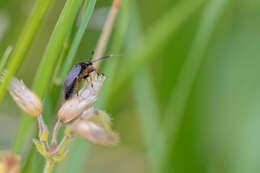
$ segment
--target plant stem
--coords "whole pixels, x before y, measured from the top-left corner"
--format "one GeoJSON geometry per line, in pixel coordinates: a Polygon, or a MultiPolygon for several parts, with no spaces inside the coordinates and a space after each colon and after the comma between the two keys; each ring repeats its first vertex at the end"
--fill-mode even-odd
{"type": "MultiPolygon", "coordinates": [[[[108,15],[100,37],[97,45],[96,50],[94,54],[93,59],[97,58],[102,57],[107,45],[107,43],[109,39],[114,23],[118,10],[119,6],[120,6],[121,0],[114,0],[112,6],[108,15]]],[[[96,65],[97,68],[99,66],[99,62],[97,62],[96,65]]]]}
{"type": "MultiPolygon", "coordinates": [[[[130,16],[133,17],[133,12],[132,12],[134,8],[130,8],[130,7],[133,3],[133,1],[129,0],[124,0],[120,6],[120,10],[113,36],[111,52],[113,52],[113,54],[117,54],[120,55],[124,42],[124,38],[125,34],[127,31],[130,18],[130,16]]],[[[113,89],[114,81],[116,80],[118,68],[120,68],[120,64],[122,61],[122,57],[118,57],[114,59],[112,60],[114,61],[107,61],[102,71],[109,76],[109,80],[106,81],[106,86],[105,84],[102,90],[104,90],[101,92],[99,97],[103,99],[97,99],[96,106],[100,107],[111,109],[106,111],[108,111],[112,110],[112,106],[111,105],[107,106],[109,102],[107,102],[111,92],[110,92],[112,87],[113,89]]],[[[135,23],[130,24],[134,26],[135,26],[135,23]]],[[[128,40],[127,43],[129,42],[128,40]]]]}
{"type": "Polygon", "coordinates": [[[57,152],[63,152],[68,143],[73,137],[70,137],[65,135],[58,146],[55,150],[55,154],[57,152]]]}
{"type": "Polygon", "coordinates": [[[51,149],[55,148],[54,149],[56,148],[56,144],[57,138],[56,140],[58,132],[61,126],[61,122],[58,118],[58,120],[55,125],[53,132],[51,143],[51,149]]]}
{"type": "Polygon", "coordinates": [[[44,122],[41,114],[37,116],[38,123],[39,129],[39,136],[41,136],[44,130],[44,122]]]}
{"type": "Polygon", "coordinates": [[[44,172],[45,173],[51,173],[54,166],[54,162],[50,160],[47,160],[45,165],[44,172]]]}

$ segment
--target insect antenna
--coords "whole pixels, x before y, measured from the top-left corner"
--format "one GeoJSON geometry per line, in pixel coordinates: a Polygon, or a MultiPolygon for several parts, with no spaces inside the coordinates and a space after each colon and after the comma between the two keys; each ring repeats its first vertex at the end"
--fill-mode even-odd
{"type": "Polygon", "coordinates": [[[120,56],[118,55],[106,55],[108,56],[104,56],[102,57],[97,59],[91,60],[92,63],[96,63],[95,62],[103,60],[114,56],[120,56]]]}

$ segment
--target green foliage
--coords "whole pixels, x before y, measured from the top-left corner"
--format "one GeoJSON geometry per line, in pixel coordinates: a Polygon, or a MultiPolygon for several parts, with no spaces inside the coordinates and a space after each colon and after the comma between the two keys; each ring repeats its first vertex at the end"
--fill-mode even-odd
{"type": "MultiPolygon", "coordinates": [[[[260,27],[259,16],[260,3],[253,0],[246,1],[204,0],[163,0],[139,1],[123,0],[113,32],[107,48],[106,54],[116,54],[121,56],[112,58],[103,62],[101,69],[107,76],[105,83],[96,106],[112,115],[112,125],[121,136],[121,144],[115,148],[105,148],[96,147],[77,137],[72,143],[67,158],[55,168],[54,172],[138,172],[176,172],[180,173],[189,172],[257,173],[259,169],[260,154],[258,150],[260,144],[259,129],[259,87],[259,31],[260,27]]],[[[88,51],[96,45],[101,29],[97,27],[95,23],[104,22],[97,14],[105,7],[109,7],[113,1],[99,0],[86,0],[83,5],[83,0],[67,0],[45,51],[40,65],[36,67],[37,71],[33,85],[33,89],[44,101],[47,112],[43,116],[50,127],[55,117],[56,107],[60,105],[61,85],[72,65],[83,58],[75,55],[89,55],[88,51]],[[93,13],[96,21],[89,21],[93,13]]],[[[47,6],[51,5],[51,0],[46,1],[37,0],[44,7],[39,11],[32,11],[38,18],[30,17],[11,54],[10,58],[2,58],[0,67],[6,67],[8,73],[0,87],[0,101],[3,97],[8,80],[15,73],[22,62],[42,19],[46,15],[47,6]],[[7,59],[7,66],[4,65],[7,59]]],[[[40,157],[32,146],[30,136],[33,131],[33,119],[24,115],[20,123],[14,147],[16,151],[25,153],[22,157],[22,164],[25,165],[23,172],[35,172],[36,168],[42,169],[43,163],[40,157]]],[[[58,2],[52,8],[59,11],[63,7],[64,3],[58,2]]],[[[29,73],[25,66],[20,69],[21,76],[25,76],[25,70],[29,73]]],[[[9,106],[8,98],[3,102],[3,106],[9,106]]],[[[29,55],[33,54],[33,50],[29,50],[29,55]]],[[[39,45],[34,49],[40,49],[39,45]]],[[[10,128],[15,125],[9,124],[10,128]]]]}
{"type": "Polygon", "coordinates": [[[25,54],[30,46],[35,35],[40,26],[41,22],[46,14],[47,9],[48,9],[52,2],[52,0],[37,0],[31,13],[27,20],[18,40],[10,57],[11,60],[9,62],[6,68],[6,74],[4,77],[0,86],[0,102],[1,102],[4,96],[6,88],[11,77],[12,76],[14,75],[23,59],[25,54]]]}
{"type": "MultiPolygon", "coordinates": [[[[43,98],[44,95],[48,87],[49,82],[52,78],[52,73],[54,72],[55,64],[63,48],[63,44],[68,34],[71,29],[77,14],[81,4],[83,0],[75,0],[77,1],[70,0],[72,1],[67,1],[57,23],[51,36],[48,44],[39,67],[37,71],[35,79],[32,88],[39,97],[43,98]]],[[[15,141],[14,148],[16,152],[20,152],[28,134],[28,132],[33,123],[34,118],[26,115],[24,115],[18,132],[17,137],[15,141]]]]}

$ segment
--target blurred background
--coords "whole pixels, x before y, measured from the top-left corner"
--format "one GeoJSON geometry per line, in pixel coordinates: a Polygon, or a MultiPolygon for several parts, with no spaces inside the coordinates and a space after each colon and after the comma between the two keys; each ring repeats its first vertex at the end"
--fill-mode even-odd
{"type": "MultiPolygon", "coordinates": [[[[120,146],[111,148],[95,146],[77,138],[71,145],[71,149],[67,159],[55,167],[55,172],[124,173],[172,172],[179,173],[256,173],[260,172],[260,84],[259,69],[260,59],[259,55],[260,47],[260,1],[256,0],[161,0],[122,0],[121,7],[105,54],[120,54],[122,57],[114,57],[102,63],[101,70],[106,74],[107,78],[96,106],[108,112],[113,120],[113,129],[120,134],[120,146]]],[[[38,67],[52,31],[66,1],[54,1],[37,34],[16,75],[19,78],[23,79],[27,86],[31,86],[38,67]]],[[[1,56],[9,45],[14,45],[30,12],[35,0],[9,0],[0,2],[0,50],[1,56]]],[[[96,7],[82,41],[74,63],[89,59],[96,45],[112,1],[108,0],[97,0],[96,7]]],[[[19,125],[22,113],[7,93],[0,107],[0,150],[5,150],[11,148],[19,125]]],[[[50,115],[55,119],[57,108],[60,103],[53,103],[50,95],[43,98],[43,103],[56,105],[50,115]]],[[[50,114],[47,109],[46,114],[50,114]]]]}

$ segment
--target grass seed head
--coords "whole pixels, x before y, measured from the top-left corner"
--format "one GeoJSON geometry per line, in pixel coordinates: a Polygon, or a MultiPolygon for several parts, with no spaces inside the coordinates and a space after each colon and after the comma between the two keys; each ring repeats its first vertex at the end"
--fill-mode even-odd
{"type": "Polygon", "coordinates": [[[8,90],[13,99],[20,108],[25,112],[30,115],[35,116],[39,116],[42,111],[42,104],[39,98],[36,94],[26,87],[26,86],[23,81],[13,77],[14,78],[11,78],[8,88],[8,90]]]}
{"type": "Polygon", "coordinates": [[[118,144],[119,140],[119,138],[117,134],[112,131],[108,131],[102,126],[92,121],[86,120],[83,119],[76,122],[72,127],[73,131],[84,139],[95,144],[97,144],[105,146],[113,146],[118,144]]]}
{"type": "Polygon", "coordinates": [[[97,99],[99,92],[103,85],[104,79],[105,81],[105,76],[99,76],[96,74],[91,75],[92,79],[93,79],[91,83],[87,82],[85,86],[79,91],[78,96],[76,95],[74,96],[63,104],[58,113],[58,116],[61,122],[66,123],[70,123],[76,119],[81,116],[82,113],[86,110],[90,108],[97,99]]]}

